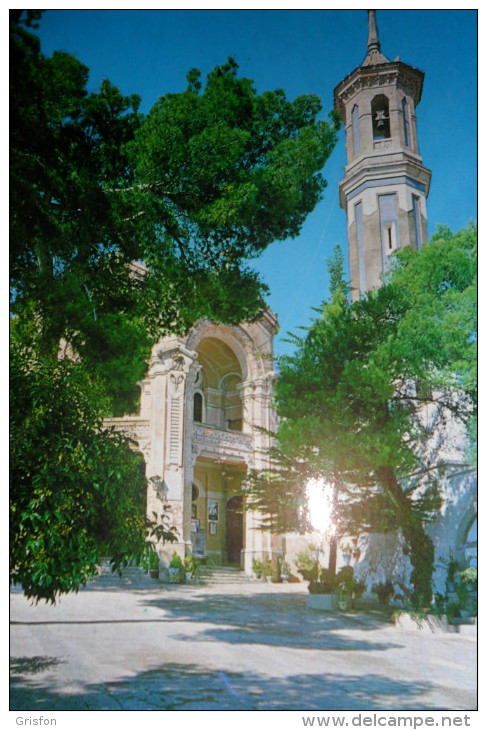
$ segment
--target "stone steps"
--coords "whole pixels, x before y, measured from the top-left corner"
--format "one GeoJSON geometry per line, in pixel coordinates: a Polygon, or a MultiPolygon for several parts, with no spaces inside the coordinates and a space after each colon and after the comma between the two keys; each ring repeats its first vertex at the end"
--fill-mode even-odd
{"type": "Polygon", "coordinates": [[[255,581],[252,576],[245,573],[239,568],[228,566],[201,566],[198,572],[198,582],[206,584],[247,584],[254,583],[255,581]]]}
{"type": "Polygon", "coordinates": [[[97,586],[101,587],[118,586],[116,587],[125,586],[129,587],[148,586],[157,582],[150,578],[141,566],[134,565],[130,565],[123,569],[121,577],[116,573],[112,572],[109,559],[103,559],[98,570],[98,574],[89,581],[89,585],[93,587],[97,586]]]}

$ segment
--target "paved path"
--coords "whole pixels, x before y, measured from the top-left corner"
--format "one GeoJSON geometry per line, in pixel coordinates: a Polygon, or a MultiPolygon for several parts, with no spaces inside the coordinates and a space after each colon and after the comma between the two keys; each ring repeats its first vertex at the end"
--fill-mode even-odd
{"type": "Polygon", "coordinates": [[[321,613],[305,608],[306,589],[300,585],[252,585],[211,587],[162,586],[146,578],[133,585],[92,583],[77,595],[63,596],[57,605],[31,605],[20,592],[13,590],[11,609],[11,710],[224,710],[261,711],[284,710],[313,711],[338,710],[472,710],[476,708],[476,642],[473,636],[400,631],[372,616],[321,613]]]}

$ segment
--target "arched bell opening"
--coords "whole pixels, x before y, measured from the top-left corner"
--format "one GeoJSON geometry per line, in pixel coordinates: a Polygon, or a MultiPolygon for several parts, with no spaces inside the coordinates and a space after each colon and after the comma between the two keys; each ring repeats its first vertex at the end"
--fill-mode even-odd
{"type": "Polygon", "coordinates": [[[377,141],[390,138],[390,126],[389,103],[389,99],[384,95],[377,95],[372,101],[371,107],[372,123],[373,140],[377,141]]]}

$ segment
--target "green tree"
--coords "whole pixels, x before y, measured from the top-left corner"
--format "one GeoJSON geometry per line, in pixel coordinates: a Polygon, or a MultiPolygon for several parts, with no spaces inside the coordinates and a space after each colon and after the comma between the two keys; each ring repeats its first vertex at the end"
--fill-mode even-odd
{"type": "Polygon", "coordinates": [[[276,403],[279,416],[275,471],[251,474],[249,489],[251,505],[268,514],[268,522],[276,529],[305,528],[306,481],[317,474],[340,486],[336,517],[341,531],[374,531],[400,529],[409,545],[415,604],[430,601],[434,554],[433,545],[425,530],[425,523],[433,518],[440,503],[435,476],[442,467],[431,448],[432,425],[426,419],[425,406],[433,407],[439,423],[444,419],[454,428],[464,428],[474,420],[476,405],[476,231],[473,225],[455,235],[442,228],[420,252],[407,249],[398,254],[383,286],[351,304],[346,296],[340,255],[336,254],[329,268],[332,282],[330,300],[322,305],[320,314],[303,338],[295,338],[297,353],[281,360],[281,371],[276,388],[276,403]]]}
{"type": "Polygon", "coordinates": [[[166,333],[183,333],[200,317],[231,323],[255,318],[265,305],[266,287],[247,263],[275,240],[297,235],[305,218],[319,200],[326,184],[320,172],[337,139],[338,120],[318,121],[319,99],[305,95],[290,103],[282,90],[258,94],[250,80],[237,76],[238,67],[231,59],[208,75],[204,85],[199,70],[190,70],[184,92],[162,96],[147,116],[140,114],[138,96],[124,96],[107,80],[95,94],[87,91],[88,68],[66,52],[43,56],[38,39],[31,31],[41,13],[12,10],[10,16],[10,182],[10,274],[12,322],[11,431],[13,460],[11,496],[12,576],[32,595],[52,598],[56,592],[73,589],[88,576],[107,545],[118,563],[145,539],[138,506],[145,489],[136,457],[120,437],[102,430],[100,416],[132,411],[151,344],[166,333]],[[66,487],[66,499],[62,509],[52,509],[66,487]],[[130,527],[123,524],[122,515],[134,514],[130,527]],[[95,524],[94,511],[104,518],[95,524]]]}
{"type": "Polygon", "coordinates": [[[98,93],[87,93],[88,68],[68,54],[57,52],[48,59],[41,53],[39,40],[23,26],[21,11],[11,11],[11,281],[14,313],[20,316],[26,302],[33,303],[42,320],[42,347],[55,353],[61,337],[106,380],[112,394],[112,409],[133,408],[134,385],[143,373],[150,344],[163,334],[186,331],[199,317],[233,323],[256,317],[265,304],[266,287],[246,262],[258,255],[273,241],[297,235],[307,214],[314,208],[326,185],[320,171],[335,144],[338,122],[317,121],[320,105],[317,96],[302,96],[290,103],[282,90],[258,94],[249,79],[237,77],[238,66],[231,60],[209,74],[204,85],[196,68],[189,72],[186,91],[162,96],[147,116],[138,113],[139,97],[124,97],[106,80],[98,93]],[[131,263],[144,261],[145,275],[135,275],[131,263]]]}

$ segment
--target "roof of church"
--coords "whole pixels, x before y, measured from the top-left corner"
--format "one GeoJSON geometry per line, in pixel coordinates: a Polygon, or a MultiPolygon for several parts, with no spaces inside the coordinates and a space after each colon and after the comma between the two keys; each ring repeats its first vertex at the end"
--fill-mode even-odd
{"type": "Polygon", "coordinates": [[[369,66],[390,62],[381,52],[377,26],[375,14],[376,10],[368,10],[368,31],[367,54],[361,66],[369,66]]]}

